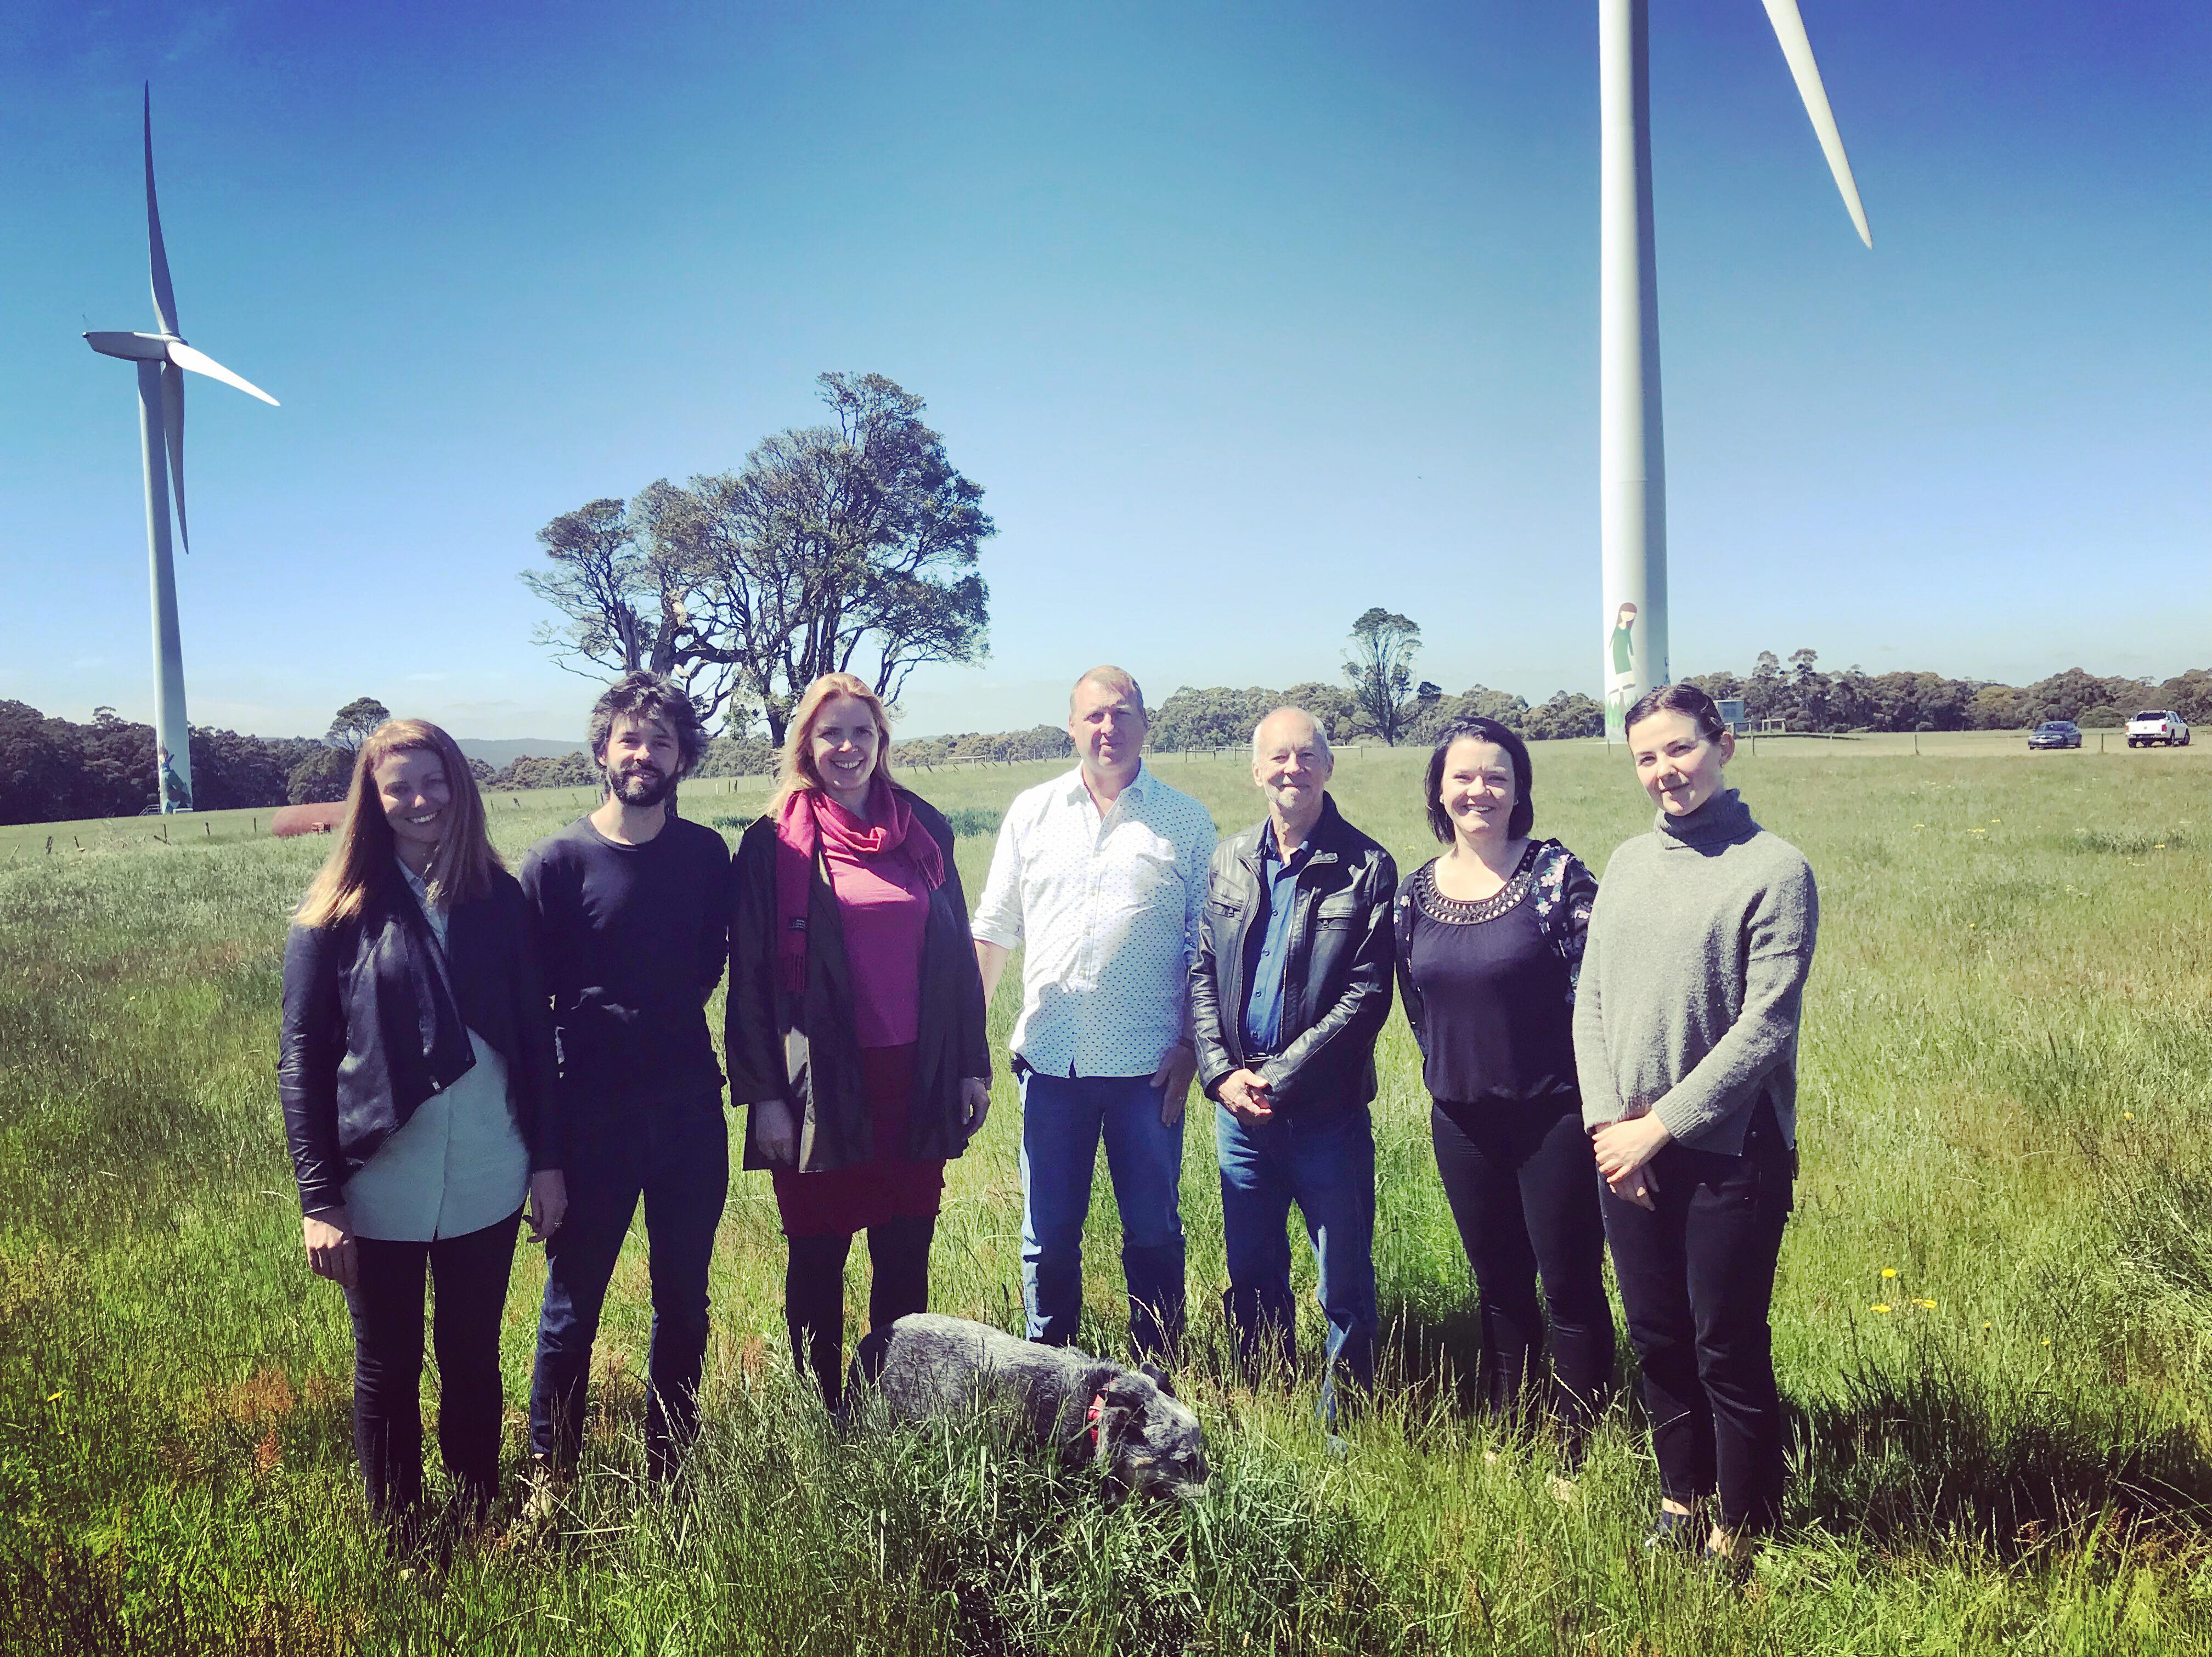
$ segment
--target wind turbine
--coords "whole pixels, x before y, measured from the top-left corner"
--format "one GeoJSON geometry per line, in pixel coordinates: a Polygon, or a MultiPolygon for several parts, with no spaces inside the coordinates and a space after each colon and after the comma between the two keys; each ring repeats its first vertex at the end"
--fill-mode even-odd
{"type": "Polygon", "coordinates": [[[95,352],[137,363],[151,582],[160,804],[162,813],[192,810],[191,759],[170,529],[170,482],[173,482],[177,528],[189,552],[183,476],[184,371],[203,373],[276,407],[278,401],[185,343],[179,334],[177,309],[158,214],[150,132],[150,84],[144,93],[144,161],[151,288],[159,332],[90,331],[82,336],[95,352]]]}
{"type": "MultiPolygon", "coordinates": [[[[1665,495],[1649,123],[1647,0],[1599,0],[1601,177],[1601,518],[1606,728],[1608,737],[1621,736],[1623,713],[1644,692],[1669,681],[1665,537],[1665,495]]],[[[1796,0],[1762,0],[1853,225],[1869,250],[1872,237],[1796,0]]]]}

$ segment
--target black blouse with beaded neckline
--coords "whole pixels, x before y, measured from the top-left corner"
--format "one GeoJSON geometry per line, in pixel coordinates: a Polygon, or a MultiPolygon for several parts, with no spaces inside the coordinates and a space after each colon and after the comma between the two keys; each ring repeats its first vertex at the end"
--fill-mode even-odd
{"type": "Polygon", "coordinates": [[[1571,1025],[1574,985],[1596,883],[1579,860],[1555,841],[1531,841],[1511,876],[1496,895],[1474,901],[1449,898],[1437,888],[1433,859],[1405,879],[1398,897],[1399,968],[1404,1002],[1424,1057],[1424,1080],[1433,1097],[1449,1102],[1571,1102],[1577,1094],[1571,1025]]]}

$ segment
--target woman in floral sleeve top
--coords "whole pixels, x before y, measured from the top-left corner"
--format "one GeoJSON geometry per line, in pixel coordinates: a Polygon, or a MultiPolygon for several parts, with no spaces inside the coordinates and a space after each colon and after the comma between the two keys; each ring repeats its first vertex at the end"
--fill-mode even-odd
{"type": "Polygon", "coordinates": [[[1432,830],[1448,849],[1404,880],[1396,900],[1397,962],[1405,1008],[1421,1051],[1439,1173],[1476,1280],[1483,1340],[1485,1405],[1504,1425],[1519,1426],[1542,1405],[1559,1420],[1570,1476],[1613,1376],[1614,1326],[1601,1279],[1604,1236],[1593,1152],[1582,1125],[1572,1039],[1573,992],[1597,883],[1559,841],[1533,839],[1532,767],[1522,740],[1497,722],[1473,717],[1455,722],[1439,737],[1427,768],[1425,804],[1432,830]],[[1548,1314],[1553,1386],[1546,1387],[1539,1364],[1548,1314]]]}

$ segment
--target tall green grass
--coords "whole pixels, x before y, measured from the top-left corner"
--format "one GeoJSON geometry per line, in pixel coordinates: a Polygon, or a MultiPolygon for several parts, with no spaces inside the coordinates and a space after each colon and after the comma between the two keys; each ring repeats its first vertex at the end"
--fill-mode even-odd
{"type": "MultiPolygon", "coordinates": [[[[600,1347],[586,1470],[550,1545],[529,1548],[499,1529],[452,1552],[394,1562],[364,1525],[346,1423],[349,1344],[340,1297],[306,1271],[272,1083],[283,917],[328,842],[129,826],[50,855],[17,839],[0,861],[0,1649],[31,1651],[929,1651],[2092,1652],[2212,1649],[2212,770],[2194,753],[1986,758],[1765,744],[1733,771],[1760,818],[1804,847],[1822,881],[1824,923],[1802,1054],[1803,1177],[1776,1296],[1777,1354],[1794,1432],[1788,1531],[1741,1592],[1638,1549],[1656,1490],[1632,1406],[1619,1406],[1569,1507],[1547,1494],[1548,1448],[1500,1442],[1468,1411],[1472,1291],[1431,1162],[1413,1047],[1395,1017],[1381,1046],[1379,1255],[1389,1386],[1333,1458],[1313,1428],[1310,1373],[1252,1389],[1234,1377],[1217,1305],[1224,1275],[1209,1116],[1193,1113],[1183,1187],[1194,1332],[1178,1383],[1207,1423],[1213,1494],[1191,1508],[1104,1507],[1090,1482],[1020,1443],[994,1418],[834,1435],[792,1375],[780,1317],[781,1241],[764,1181],[739,1176],[717,1247],[704,1441],[677,1496],[644,1490],[638,1441],[647,1306],[641,1232],[623,1257],[600,1347]]],[[[1018,1107],[1003,1079],[983,1138],[951,1169],[933,1284],[939,1308],[1012,1325],[1018,1315],[1018,1107]]],[[[1595,744],[1538,749],[1538,825],[1601,865],[1648,815],[1620,759],[1595,744]]],[[[1414,756],[1368,751],[1341,759],[1339,802],[1409,866],[1425,854],[1414,756]]],[[[963,877],[980,886],[997,811],[1050,766],[926,772],[914,780],[960,825],[963,877]]],[[[1086,1259],[1087,1338],[1109,1352],[1124,1343],[1111,1193],[1100,1180],[1086,1259]]],[[[503,1332],[515,1459],[542,1264],[525,1251],[503,1332]]],[[[1233,828],[1257,815],[1242,765],[1167,758],[1158,768],[1233,828]]],[[[527,796],[493,814],[502,849],[515,854],[576,808],[527,796]]],[[[743,821],[757,786],[695,795],[693,814],[743,821]]],[[[866,1296],[856,1250],[851,1337],[866,1296]]]]}

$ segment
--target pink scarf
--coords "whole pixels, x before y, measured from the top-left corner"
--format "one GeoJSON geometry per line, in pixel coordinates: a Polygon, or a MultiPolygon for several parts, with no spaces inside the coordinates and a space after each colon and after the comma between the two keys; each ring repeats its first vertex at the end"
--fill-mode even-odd
{"type": "Polygon", "coordinates": [[[788,993],[804,992],[810,888],[817,847],[854,859],[900,851],[932,890],[941,885],[945,876],[942,853],[933,835],[916,823],[909,797],[879,774],[872,781],[867,802],[872,817],[865,821],[838,804],[826,792],[809,787],[795,788],[785,801],[777,819],[776,894],[777,958],[782,986],[788,993]]]}

